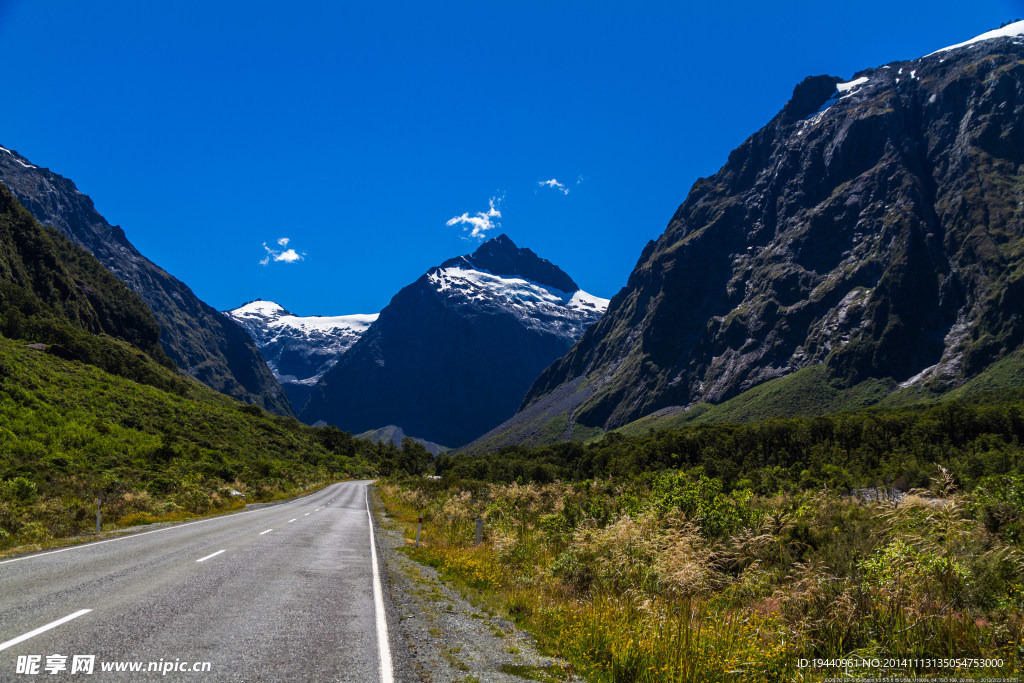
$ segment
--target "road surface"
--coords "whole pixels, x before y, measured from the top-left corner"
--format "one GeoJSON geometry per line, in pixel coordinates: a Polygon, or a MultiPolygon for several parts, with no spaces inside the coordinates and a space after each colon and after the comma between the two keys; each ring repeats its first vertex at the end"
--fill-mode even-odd
{"type": "Polygon", "coordinates": [[[291,502],[96,543],[0,561],[0,681],[61,680],[268,681],[389,681],[390,657],[382,604],[375,597],[375,557],[372,552],[365,482],[345,482],[291,502]],[[103,667],[129,667],[141,664],[142,672],[103,672],[103,667]],[[88,667],[91,656],[94,675],[72,674],[71,669],[88,667]],[[154,663],[160,671],[146,671],[154,663]]]}

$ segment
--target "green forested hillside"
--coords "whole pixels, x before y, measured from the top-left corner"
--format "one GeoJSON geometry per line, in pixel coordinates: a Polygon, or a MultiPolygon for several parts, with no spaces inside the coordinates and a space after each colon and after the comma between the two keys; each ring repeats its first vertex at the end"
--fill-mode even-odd
{"type": "Polygon", "coordinates": [[[246,494],[246,503],[296,494],[308,487],[342,478],[420,472],[430,463],[429,453],[413,442],[403,450],[389,443],[375,444],[330,427],[314,428],[224,396],[191,380],[188,398],[110,374],[94,366],[28,349],[20,342],[0,338],[0,549],[83,533],[94,528],[95,497],[102,497],[105,523],[122,526],[230,509],[243,503],[231,494],[232,489],[246,494]]]}
{"type": "Polygon", "coordinates": [[[720,404],[700,404],[686,410],[680,408],[661,411],[632,422],[615,431],[629,435],[637,435],[703,423],[747,423],[775,418],[808,417],[858,409],[870,406],[896,408],[920,403],[929,404],[955,399],[966,400],[984,399],[1024,388],[1024,357],[1018,352],[993,364],[964,384],[952,390],[935,384],[900,388],[893,379],[870,379],[848,387],[829,377],[827,368],[820,366],[808,367],[787,376],[764,383],[720,404]]]}
{"type": "Polygon", "coordinates": [[[947,468],[960,486],[969,488],[986,475],[1024,474],[1024,391],[1018,389],[970,396],[970,400],[951,400],[933,404],[921,403],[899,408],[872,408],[815,417],[772,418],[741,424],[693,424],[670,429],[610,433],[590,443],[569,442],[536,447],[510,446],[485,455],[441,455],[437,465],[438,472],[450,477],[504,482],[517,480],[541,482],[609,477],[646,477],[657,471],[701,468],[706,474],[721,479],[726,490],[745,489],[767,494],[783,490],[826,488],[843,491],[861,487],[896,487],[902,489],[925,485],[938,464],[947,468]]]}
{"type": "Polygon", "coordinates": [[[106,524],[127,525],[227,509],[243,504],[231,491],[244,492],[248,502],[288,495],[341,477],[420,470],[430,461],[417,449],[372,444],[331,427],[316,429],[224,396],[179,373],[159,347],[160,328],[145,303],[92,256],[55,231],[40,226],[0,184],[0,550],[72,535],[94,528],[95,497],[102,498],[106,524]]]}
{"type": "Polygon", "coordinates": [[[4,186],[0,185],[0,334],[6,337],[51,345],[50,352],[101,367],[110,372],[169,390],[188,393],[191,383],[176,374],[159,344],[160,328],[146,304],[85,250],[77,247],[56,231],[40,226],[4,186]]]}
{"type": "Polygon", "coordinates": [[[317,483],[369,473],[378,458],[379,447],[338,432],[317,430],[224,397],[192,381],[190,399],[114,375],[93,366],[28,349],[22,343],[0,338],[0,548],[76,534],[93,528],[96,496],[104,499],[104,519],[111,523],[142,523],[156,519],[226,509],[239,504],[230,494],[231,488],[246,493],[249,502],[295,492],[317,483]]]}

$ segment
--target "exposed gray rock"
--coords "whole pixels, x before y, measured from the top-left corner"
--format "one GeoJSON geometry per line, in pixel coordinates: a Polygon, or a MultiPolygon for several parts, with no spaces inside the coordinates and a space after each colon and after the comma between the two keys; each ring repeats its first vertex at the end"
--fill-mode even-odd
{"type": "Polygon", "coordinates": [[[717,175],[697,180],[660,238],[645,248],[625,288],[612,299],[607,315],[589,329],[571,351],[544,371],[526,395],[522,410],[568,400],[558,389],[578,380],[583,388],[574,415],[577,424],[608,430],[668,406],[724,401],[756,385],[812,365],[825,365],[833,382],[847,386],[872,378],[891,380],[894,387],[927,384],[938,392],[959,385],[1021,346],[1024,332],[1024,37],[1019,23],[999,37],[858,73],[848,81],[824,75],[805,79],[779,114],[732,153],[717,175]]]}
{"type": "Polygon", "coordinates": [[[13,150],[0,147],[0,180],[40,223],[53,227],[90,252],[107,268],[139,295],[148,304],[161,328],[160,343],[167,355],[179,368],[215,390],[283,415],[292,415],[288,400],[247,333],[231,320],[200,300],[189,288],[138,252],[119,226],[111,226],[96,210],[91,199],[79,191],[71,180],[33,164],[13,150]]]}

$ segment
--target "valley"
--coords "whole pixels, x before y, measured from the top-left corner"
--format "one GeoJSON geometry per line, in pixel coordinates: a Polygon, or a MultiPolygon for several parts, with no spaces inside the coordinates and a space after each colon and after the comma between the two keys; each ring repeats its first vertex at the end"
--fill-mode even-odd
{"type": "MultiPolygon", "coordinates": [[[[251,143],[226,172],[214,152],[187,151],[197,179],[216,166],[220,184],[184,178],[173,194],[182,207],[151,207],[154,223],[166,226],[162,212],[187,217],[178,241],[110,223],[72,180],[9,147],[0,154],[0,680],[57,667],[66,651],[109,663],[193,660],[209,667],[198,680],[309,681],[822,681],[877,678],[1015,680],[1024,674],[1024,23],[1016,20],[949,47],[836,76],[807,75],[710,174],[675,192],[677,207],[608,299],[609,275],[594,268],[619,233],[642,232],[620,220],[647,211],[581,172],[474,191],[479,211],[452,209],[436,191],[405,198],[398,179],[460,194],[473,174],[397,170],[435,135],[358,163],[326,152],[290,156],[236,199],[223,191],[277,146],[251,143]],[[183,272],[217,272],[195,290],[139,251],[129,233],[183,272]],[[386,207],[368,218],[353,207],[368,197],[387,184],[386,207]],[[217,222],[192,208],[211,198],[231,220],[217,222]],[[386,225],[396,232],[375,251],[358,247],[386,225]],[[416,223],[425,216],[448,231],[443,239],[416,223]],[[322,203],[321,224],[301,218],[322,203]]],[[[502,160],[510,166],[530,146],[510,133],[502,160]]],[[[100,670],[103,679],[134,680],[131,670],[100,670]]],[[[506,114],[466,107],[465,121],[506,114]]],[[[551,139],[532,153],[566,154],[551,139]]],[[[392,126],[373,145],[407,130],[392,126]]]]}

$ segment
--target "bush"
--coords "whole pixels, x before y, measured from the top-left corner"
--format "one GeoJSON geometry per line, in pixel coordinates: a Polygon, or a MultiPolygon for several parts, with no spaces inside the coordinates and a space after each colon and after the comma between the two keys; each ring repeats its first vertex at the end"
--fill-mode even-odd
{"type": "Polygon", "coordinates": [[[37,488],[34,482],[20,476],[3,483],[0,489],[0,497],[20,505],[29,505],[37,498],[37,488]]]}

